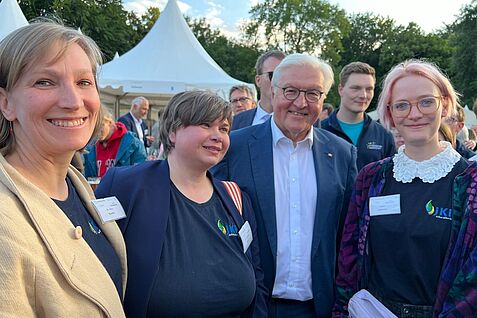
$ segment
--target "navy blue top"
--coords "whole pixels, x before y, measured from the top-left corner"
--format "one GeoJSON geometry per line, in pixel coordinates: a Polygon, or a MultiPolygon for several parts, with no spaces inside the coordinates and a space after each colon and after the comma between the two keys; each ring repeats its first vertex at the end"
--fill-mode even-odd
{"type": "Polygon", "coordinates": [[[386,171],[386,182],[383,189],[382,196],[400,193],[401,214],[390,215],[372,216],[370,223],[370,251],[372,263],[370,273],[369,290],[374,294],[385,299],[409,304],[433,306],[436,296],[438,280],[447,250],[449,241],[452,222],[452,193],[453,181],[457,175],[463,172],[468,165],[466,159],[461,159],[446,176],[432,183],[425,183],[417,177],[410,183],[405,184],[394,180],[392,168],[386,171]]]}
{"type": "Polygon", "coordinates": [[[122,272],[120,260],[111,244],[84,206],[69,178],[66,178],[69,190],[68,197],[65,201],[53,200],[69,219],[74,226],[80,226],[82,229],[82,236],[104,266],[114,283],[121,299],[122,299],[122,272]]]}
{"type": "Polygon", "coordinates": [[[146,317],[239,317],[252,303],[255,293],[255,276],[253,266],[244,253],[241,239],[238,234],[239,229],[233,218],[229,215],[218,195],[214,192],[210,200],[201,204],[192,201],[182,194],[171,182],[171,202],[166,234],[159,263],[159,269],[154,282],[146,317]]]}
{"type": "MultiPolygon", "coordinates": [[[[396,151],[393,135],[380,124],[372,119],[368,114],[364,113],[364,125],[356,143],[355,144],[357,148],[357,165],[358,171],[368,164],[394,155],[396,151]]],[[[321,124],[321,128],[325,129],[342,138],[350,143],[353,143],[351,139],[343,130],[338,121],[337,114],[338,110],[336,110],[325,120],[321,124]]]]}

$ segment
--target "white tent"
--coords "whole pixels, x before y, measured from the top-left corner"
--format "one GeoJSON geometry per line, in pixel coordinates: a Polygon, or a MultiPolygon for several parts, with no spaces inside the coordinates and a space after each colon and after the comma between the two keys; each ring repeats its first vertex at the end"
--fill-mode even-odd
{"type": "Polygon", "coordinates": [[[4,0],[0,2],[0,41],[10,33],[15,30],[23,26],[28,25],[28,22],[22,12],[21,9],[16,0],[4,0]]]}
{"type": "Polygon", "coordinates": [[[162,104],[174,94],[184,91],[195,90],[210,90],[225,98],[231,86],[239,84],[247,84],[255,91],[254,85],[241,82],[229,76],[206,52],[195,37],[183,17],[175,0],[170,0],[153,27],[141,42],[134,48],[104,65],[99,74],[99,81],[103,102],[116,104],[116,112],[118,112],[118,104],[120,99],[125,102],[135,96],[142,95],[152,99],[157,98],[155,104],[162,104]]]}

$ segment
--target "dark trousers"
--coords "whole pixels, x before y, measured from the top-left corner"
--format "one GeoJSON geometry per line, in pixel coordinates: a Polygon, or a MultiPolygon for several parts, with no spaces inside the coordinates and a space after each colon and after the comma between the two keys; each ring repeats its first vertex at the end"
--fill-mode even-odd
{"type": "Polygon", "coordinates": [[[316,317],[313,300],[303,301],[273,298],[270,302],[269,309],[269,313],[268,318],[314,318],[316,317]]]}

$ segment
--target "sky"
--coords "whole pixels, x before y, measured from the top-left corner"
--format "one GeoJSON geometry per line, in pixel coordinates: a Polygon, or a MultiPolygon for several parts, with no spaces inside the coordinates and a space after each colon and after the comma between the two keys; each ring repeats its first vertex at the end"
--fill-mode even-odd
{"type": "MultiPolygon", "coordinates": [[[[462,6],[471,2],[471,0],[327,0],[332,4],[337,5],[348,13],[360,13],[369,12],[392,18],[399,24],[407,25],[408,23],[413,21],[422,27],[425,32],[432,32],[454,21],[462,6]]],[[[183,13],[193,18],[205,18],[212,27],[220,29],[227,36],[238,38],[240,25],[249,19],[249,9],[261,0],[177,0],[180,8],[183,13]]],[[[146,8],[150,6],[155,6],[163,10],[168,0],[125,0],[124,5],[126,9],[141,13],[145,12],[146,8]]]]}

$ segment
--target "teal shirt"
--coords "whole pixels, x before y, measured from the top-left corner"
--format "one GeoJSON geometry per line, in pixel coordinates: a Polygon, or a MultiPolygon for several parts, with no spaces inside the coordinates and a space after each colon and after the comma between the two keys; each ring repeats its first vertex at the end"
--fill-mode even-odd
{"type": "Polygon", "coordinates": [[[343,122],[343,121],[338,120],[340,126],[343,131],[351,140],[353,144],[353,145],[357,145],[358,139],[360,135],[364,125],[364,120],[358,123],[354,123],[352,124],[343,122]]]}

